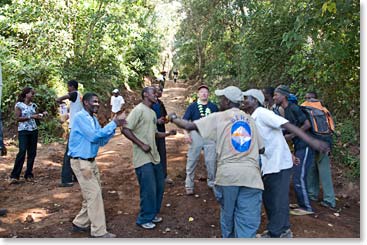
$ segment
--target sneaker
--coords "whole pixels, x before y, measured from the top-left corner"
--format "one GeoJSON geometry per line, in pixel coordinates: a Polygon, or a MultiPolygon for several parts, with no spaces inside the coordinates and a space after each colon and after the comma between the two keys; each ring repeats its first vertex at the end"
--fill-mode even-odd
{"type": "Polygon", "coordinates": [[[334,204],[334,206],[329,203],[325,201],[321,201],[320,204],[322,206],[331,209],[329,210],[334,210],[332,211],[336,210],[336,206],[334,204]]]}
{"type": "Polygon", "coordinates": [[[256,234],[256,238],[271,238],[270,234],[268,230],[265,230],[264,232],[260,234],[256,234]]]}
{"type": "Polygon", "coordinates": [[[57,186],[62,187],[72,187],[73,185],[73,183],[71,182],[69,183],[61,183],[57,186]]]}
{"type": "Polygon", "coordinates": [[[155,216],[155,218],[151,221],[154,223],[159,223],[163,221],[163,218],[161,217],[155,216]]]}
{"type": "Polygon", "coordinates": [[[294,209],[299,208],[299,205],[295,203],[296,204],[289,204],[289,208],[294,209]]]}
{"type": "Polygon", "coordinates": [[[34,177],[25,177],[25,181],[28,182],[35,182],[34,177]]]}
{"type": "Polygon", "coordinates": [[[167,177],[165,179],[165,183],[169,184],[173,184],[173,180],[171,178],[167,177]]]}
{"type": "Polygon", "coordinates": [[[116,238],[116,235],[112,233],[107,232],[107,233],[101,236],[91,236],[94,238],[116,238]]]}
{"type": "Polygon", "coordinates": [[[293,215],[299,216],[313,214],[315,213],[313,211],[309,211],[299,208],[291,210],[290,209],[290,214],[293,215]]]}
{"type": "Polygon", "coordinates": [[[291,230],[289,229],[287,229],[287,230],[282,233],[281,232],[280,238],[293,238],[293,234],[291,230]]]}
{"type": "Polygon", "coordinates": [[[0,216],[6,216],[7,213],[7,209],[2,208],[1,210],[0,208],[0,216]]]}
{"type": "Polygon", "coordinates": [[[186,188],[186,195],[193,195],[194,194],[194,190],[191,188],[186,188]]]}
{"type": "Polygon", "coordinates": [[[152,229],[156,227],[156,225],[154,223],[150,222],[142,224],[138,225],[145,229],[152,229]]]}
{"type": "Polygon", "coordinates": [[[9,182],[10,186],[12,184],[19,184],[20,183],[18,179],[14,178],[10,178],[9,182]]]}
{"type": "Polygon", "coordinates": [[[88,232],[90,231],[90,227],[82,227],[78,226],[73,223],[72,224],[72,231],[75,232],[88,232]]]}

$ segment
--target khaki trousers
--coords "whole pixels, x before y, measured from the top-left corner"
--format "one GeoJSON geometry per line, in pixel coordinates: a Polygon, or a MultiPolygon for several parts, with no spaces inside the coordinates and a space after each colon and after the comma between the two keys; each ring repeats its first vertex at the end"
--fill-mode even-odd
{"type": "Polygon", "coordinates": [[[102,192],[101,188],[99,171],[95,161],[92,162],[84,160],[78,159],[71,159],[71,166],[76,176],[80,186],[83,198],[82,204],[82,208],[73,221],[74,224],[80,227],[87,227],[91,224],[91,236],[101,236],[107,233],[106,226],[104,207],[102,196],[102,192]]]}

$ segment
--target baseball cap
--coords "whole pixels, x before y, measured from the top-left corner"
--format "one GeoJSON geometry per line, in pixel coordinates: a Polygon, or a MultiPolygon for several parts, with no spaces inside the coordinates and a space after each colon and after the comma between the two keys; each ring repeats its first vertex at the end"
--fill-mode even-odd
{"type": "Polygon", "coordinates": [[[251,89],[249,90],[248,90],[244,92],[243,91],[243,96],[251,96],[255,98],[262,106],[264,103],[265,98],[261,90],[255,89],[251,89]]]}
{"type": "Polygon", "coordinates": [[[206,88],[208,91],[209,89],[207,85],[200,85],[198,88],[199,91],[201,88],[206,88]]]}
{"type": "Polygon", "coordinates": [[[115,89],[111,92],[116,93],[120,92],[119,91],[118,89],[115,89]]]}
{"type": "Polygon", "coordinates": [[[237,87],[233,86],[229,86],[221,90],[215,90],[215,94],[218,96],[224,96],[231,101],[235,103],[237,103],[241,101],[243,101],[243,96],[242,91],[237,87]]]}

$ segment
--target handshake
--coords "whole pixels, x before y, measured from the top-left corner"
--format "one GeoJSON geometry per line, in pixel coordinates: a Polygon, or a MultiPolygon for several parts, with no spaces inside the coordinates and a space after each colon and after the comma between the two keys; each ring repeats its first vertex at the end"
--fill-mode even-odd
{"type": "Polygon", "coordinates": [[[175,114],[177,113],[171,113],[166,116],[166,120],[169,122],[171,122],[175,119],[179,117],[175,114]]]}

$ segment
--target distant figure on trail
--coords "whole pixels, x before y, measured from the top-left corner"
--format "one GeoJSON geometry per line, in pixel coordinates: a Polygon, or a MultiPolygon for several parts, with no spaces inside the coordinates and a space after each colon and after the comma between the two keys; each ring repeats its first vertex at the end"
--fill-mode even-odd
{"type": "Polygon", "coordinates": [[[36,104],[32,102],[35,92],[32,87],[25,87],[19,95],[17,102],[15,105],[15,116],[18,123],[18,129],[19,151],[16,157],[13,169],[10,176],[10,184],[15,184],[19,183],[20,174],[22,170],[26,155],[27,155],[27,165],[24,177],[27,182],[34,182],[33,166],[37,151],[38,135],[38,129],[36,121],[41,119],[48,114],[45,110],[43,113],[38,113],[38,108],[36,104]]]}
{"type": "MultiPolygon", "coordinates": [[[[203,139],[201,135],[195,130],[189,131],[191,132],[184,131],[185,135],[185,141],[190,144],[187,155],[185,188],[187,195],[194,195],[194,186],[195,170],[197,166],[200,155],[202,149],[204,152],[204,156],[207,173],[207,184],[211,189],[214,185],[215,175],[216,148],[215,143],[212,139],[203,139]]],[[[208,116],[213,113],[218,112],[218,106],[208,100],[209,94],[209,88],[205,85],[201,85],[198,89],[198,100],[190,104],[186,110],[183,119],[194,122],[194,121],[208,116]]]]}
{"type": "MultiPolygon", "coordinates": [[[[159,98],[163,97],[162,96],[163,90],[162,86],[155,87],[156,91],[157,102],[153,104],[152,108],[155,112],[157,117],[157,128],[158,132],[166,132],[165,124],[169,121],[166,121],[167,112],[165,108],[164,104],[159,98]]],[[[166,143],[165,138],[156,138],[156,142],[158,151],[160,156],[162,167],[164,175],[165,181],[168,184],[172,184],[173,180],[168,177],[167,170],[167,162],[166,147],[166,143]]]]}
{"type": "Polygon", "coordinates": [[[172,130],[169,132],[161,132],[157,131],[157,118],[155,113],[152,109],[153,104],[157,102],[156,92],[154,87],[146,87],[141,91],[142,102],[136,106],[134,108],[129,114],[127,118],[127,124],[123,127],[122,132],[125,136],[127,138],[133,142],[133,163],[140,188],[140,210],[136,222],[136,224],[145,229],[151,229],[155,228],[155,224],[163,221],[162,217],[158,216],[160,212],[164,190],[164,176],[160,156],[156,144],[156,138],[167,137],[167,136],[176,134],[176,130],[172,130]]]}
{"type": "Polygon", "coordinates": [[[110,99],[111,111],[111,121],[117,113],[123,110],[123,106],[125,103],[124,99],[120,94],[119,90],[118,89],[114,89],[112,92],[111,101],[110,99]]]}
{"type": "Polygon", "coordinates": [[[215,196],[221,207],[220,221],[222,236],[224,238],[251,238],[255,236],[261,221],[261,213],[263,182],[261,178],[260,167],[258,161],[259,157],[259,153],[263,153],[264,149],[261,137],[258,132],[254,121],[251,116],[239,109],[240,104],[243,99],[242,91],[238,88],[233,86],[229,86],[224,89],[214,91],[219,98],[220,111],[209,115],[193,122],[178,118],[175,113],[169,114],[169,120],[179,127],[189,131],[196,131],[204,140],[209,139],[213,141],[217,151],[216,162],[216,171],[214,191],[215,196]]]}
{"type": "Polygon", "coordinates": [[[173,72],[174,83],[176,83],[178,78],[178,72],[176,68],[173,72]]]}
{"type": "MultiPolygon", "coordinates": [[[[75,115],[80,111],[81,111],[83,107],[82,102],[82,97],[78,89],[78,82],[75,80],[68,80],[67,85],[68,93],[56,99],[57,103],[61,103],[65,100],[70,100],[69,111],[69,121],[68,128],[69,128],[68,137],[71,130],[75,115]]],[[[73,182],[77,181],[71,167],[70,158],[68,155],[68,148],[69,136],[65,151],[63,161],[61,172],[61,182],[58,187],[69,187],[73,186],[73,182]]]]}
{"type": "Polygon", "coordinates": [[[165,86],[166,76],[167,72],[166,71],[162,71],[160,72],[161,76],[160,75],[157,79],[157,81],[160,83],[158,84],[164,88],[165,86]]]}
{"type": "Polygon", "coordinates": [[[99,147],[107,144],[110,139],[114,136],[116,127],[121,126],[126,122],[124,113],[117,116],[102,129],[95,115],[98,113],[99,105],[99,99],[97,95],[93,93],[86,93],[83,97],[83,109],[75,115],[69,138],[68,146],[68,155],[71,159],[71,166],[76,176],[80,186],[83,198],[81,210],[77,215],[72,222],[72,228],[74,232],[90,232],[92,237],[109,238],[116,238],[115,234],[107,232],[106,226],[105,215],[99,169],[95,159],[97,155],[99,147]]]}
{"type": "MultiPolygon", "coordinates": [[[[320,188],[320,182],[321,182],[323,197],[319,205],[329,208],[333,210],[336,208],[336,202],[333,184],[331,171],[329,154],[323,153],[319,151],[315,151],[315,156],[314,160],[309,169],[307,177],[307,185],[308,195],[310,199],[314,201],[318,201],[318,199],[320,188]]],[[[332,134],[319,135],[311,134],[315,137],[327,143],[331,148],[333,143],[332,134]]],[[[310,92],[312,91],[306,93],[305,97],[305,101],[320,102],[317,98],[316,92],[310,92]]],[[[304,102],[301,106],[305,105],[304,102]]]]}

